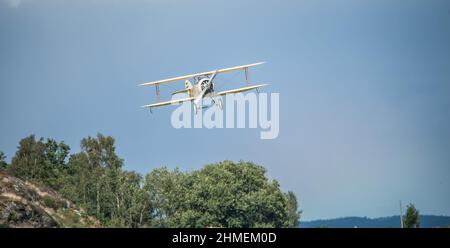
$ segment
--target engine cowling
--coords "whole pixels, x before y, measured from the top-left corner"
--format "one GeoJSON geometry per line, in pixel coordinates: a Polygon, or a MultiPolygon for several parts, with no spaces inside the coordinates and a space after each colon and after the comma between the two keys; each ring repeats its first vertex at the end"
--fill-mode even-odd
{"type": "Polygon", "coordinates": [[[214,84],[212,83],[210,83],[210,79],[209,78],[205,78],[203,79],[198,83],[200,91],[204,91],[206,90],[208,91],[213,90],[214,86],[214,84]]]}

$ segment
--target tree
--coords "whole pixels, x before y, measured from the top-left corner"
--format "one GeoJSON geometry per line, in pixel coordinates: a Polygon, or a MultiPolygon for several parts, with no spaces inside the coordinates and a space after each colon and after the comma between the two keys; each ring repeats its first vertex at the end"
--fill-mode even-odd
{"type": "Polygon", "coordinates": [[[292,191],[288,191],[287,195],[286,193],[285,195],[287,200],[286,209],[288,217],[287,220],[286,226],[289,227],[299,227],[299,222],[301,211],[298,211],[298,205],[297,200],[295,195],[292,191]]]}
{"type": "Polygon", "coordinates": [[[185,173],[181,172],[177,169],[171,172],[164,168],[154,170],[146,176],[144,188],[150,196],[153,209],[154,225],[164,227],[285,227],[295,225],[296,216],[289,216],[289,210],[296,205],[295,195],[291,193],[287,195],[281,192],[277,181],[269,181],[265,175],[265,169],[250,162],[242,162],[234,163],[230,161],[225,161],[220,163],[207,165],[201,170],[185,173]]]}
{"type": "Polygon", "coordinates": [[[112,201],[111,182],[108,177],[106,170],[107,168],[117,170],[122,166],[122,160],[115,154],[114,139],[108,136],[108,137],[98,134],[96,138],[89,137],[81,140],[81,152],[71,155],[69,162],[69,173],[72,177],[71,183],[73,184],[73,187],[66,190],[65,193],[77,202],[82,204],[87,210],[89,214],[95,214],[97,218],[104,222],[110,219],[112,214],[111,209],[113,205],[112,201]]]}
{"type": "Polygon", "coordinates": [[[57,142],[53,139],[49,139],[45,142],[43,138],[37,140],[33,134],[20,141],[18,149],[12,160],[9,170],[11,174],[25,179],[44,184],[56,190],[58,190],[64,182],[61,179],[66,172],[66,159],[69,153],[70,149],[64,142],[57,142]]]}
{"type": "Polygon", "coordinates": [[[110,224],[112,226],[116,226],[135,227],[144,226],[151,221],[150,197],[144,191],[141,187],[142,177],[137,173],[124,171],[120,173],[118,186],[118,190],[116,194],[117,214],[110,224]]]}
{"type": "Polygon", "coordinates": [[[6,158],[6,157],[2,151],[0,151],[0,171],[5,170],[7,169],[7,165],[8,165],[5,160],[6,158]]]}
{"type": "Polygon", "coordinates": [[[69,162],[70,187],[65,188],[64,195],[85,207],[89,214],[95,215],[105,226],[117,226],[132,227],[143,226],[150,222],[151,214],[149,195],[144,192],[141,186],[142,178],[139,174],[122,170],[123,161],[115,152],[114,138],[98,134],[96,138],[90,137],[81,140],[81,152],[71,155],[69,162]]]}
{"type": "Polygon", "coordinates": [[[404,221],[404,227],[407,228],[416,228],[420,227],[420,219],[419,212],[411,202],[407,207],[406,216],[405,214],[404,221]]]}
{"type": "Polygon", "coordinates": [[[92,168],[90,167],[89,160],[86,154],[82,152],[71,155],[68,164],[68,177],[67,184],[62,188],[61,193],[68,198],[77,203],[81,203],[85,207],[89,207],[89,192],[90,185],[94,179],[94,173],[92,168]]]}
{"type": "Polygon", "coordinates": [[[45,146],[44,154],[45,162],[45,166],[46,171],[45,176],[42,181],[47,185],[56,190],[60,190],[66,184],[67,176],[67,166],[66,161],[68,157],[71,148],[62,141],[59,143],[52,139],[47,139],[45,146]]]}
{"type": "MultiPolygon", "coordinates": [[[[177,169],[171,171],[164,167],[152,170],[144,179],[136,172],[123,170],[123,160],[116,154],[114,138],[97,133],[97,137],[88,137],[81,140],[81,151],[69,156],[70,148],[63,142],[58,142],[52,139],[36,139],[33,134],[21,140],[11,163],[7,170],[13,175],[49,186],[57,191],[69,200],[84,208],[88,214],[96,217],[104,226],[125,227],[151,226],[156,227],[298,227],[300,214],[296,197],[292,192],[283,193],[277,181],[267,179],[264,168],[251,162],[236,162],[226,161],[219,163],[206,165],[202,169],[190,172],[183,172],[177,169]]],[[[5,155],[0,151],[0,169],[6,168],[5,155]]]]}
{"type": "Polygon", "coordinates": [[[177,169],[170,171],[165,167],[161,167],[153,170],[147,174],[144,185],[144,190],[151,202],[152,210],[151,214],[152,220],[151,225],[157,227],[167,227],[176,226],[175,217],[177,215],[176,211],[183,208],[183,204],[188,193],[187,190],[189,186],[189,179],[187,174],[181,172],[177,169]]]}
{"type": "Polygon", "coordinates": [[[45,173],[45,169],[43,167],[45,163],[44,153],[45,145],[42,138],[40,140],[36,140],[34,135],[30,135],[19,142],[18,150],[16,152],[12,160],[9,170],[12,175],[20,177],[26,180],[30,180],[43,178],[45,173]]]}

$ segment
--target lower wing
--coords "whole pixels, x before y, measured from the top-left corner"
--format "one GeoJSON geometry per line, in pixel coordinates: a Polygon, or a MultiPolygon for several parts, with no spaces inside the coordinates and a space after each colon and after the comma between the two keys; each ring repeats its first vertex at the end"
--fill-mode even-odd
{"type": "Polygon", "coordinates": [[[232,94],[242,92],[248,91],[262,87],[269,85],[267,84],[259,84],[261,85],[257,85],[249,86],[241,88],[229,90],[219,92],[215,95],[223,96],[222,95],[232,94]]]}
{"type": "Polygon", "coordinates": [[[187,98],[179,99],[168,101],[162,102],[151,104],[145,105],[141,107],[148,108],[157,107],[169,105],[173,104],[187,101],[191,101],[195,99],[194,97],[191,97],[187,98]]]}

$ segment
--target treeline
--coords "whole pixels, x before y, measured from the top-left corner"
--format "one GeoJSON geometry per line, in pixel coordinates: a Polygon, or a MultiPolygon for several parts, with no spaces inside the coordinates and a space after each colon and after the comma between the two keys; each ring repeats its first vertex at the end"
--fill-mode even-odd
{"type": "Polygon", "coordinates": [[[123,227],[298,227],[300,215],[295,195],[291,192],[285,193],[281,191],[277,180],[269,181],[265,175],[265,169],[250,162],[240,161],[236,163],[228,161],[207,165],[198,171],[184,172],[177,169],[171,171],[164,167],[153,170],[144,177],[137,173],[123,169],[124,162],[116,153],[113,137],[100,135],[81,139],[81,152],[70,155],[70,147],[63,142],[58,142],[52,139],[38,139],[33,135],[22,139],[10,164],[6,164],[4,154],[0,151],[0,170],[5,170],[10,174],[35,183],[52,188],[68,199],[85,209],[89,215],[95,216],[104,226],[123,227]]]}

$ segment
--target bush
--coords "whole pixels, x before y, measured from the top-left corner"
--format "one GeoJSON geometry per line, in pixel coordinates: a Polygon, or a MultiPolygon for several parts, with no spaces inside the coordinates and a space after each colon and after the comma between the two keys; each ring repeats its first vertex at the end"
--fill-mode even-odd
{"type": "Polygon", "coordinates": [[[43,200],[45,206],[46,206],[55,210],[65,207],[65,202],[48,196],[44,196],[42,200],[43,200]]]}

